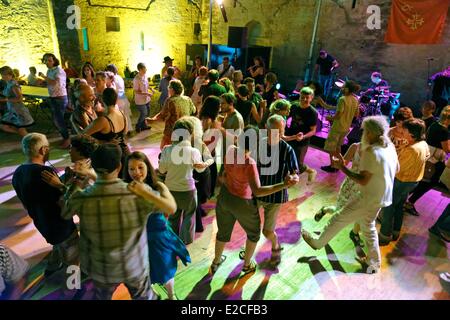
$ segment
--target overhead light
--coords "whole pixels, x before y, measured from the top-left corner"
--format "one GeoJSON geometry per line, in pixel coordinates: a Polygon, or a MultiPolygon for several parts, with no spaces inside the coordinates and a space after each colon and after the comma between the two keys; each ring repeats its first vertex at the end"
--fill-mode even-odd
{"type": "Polygon", "coordinates": [[[223,4],[223,0],[216,0],[220,8],[224,21],[225,22],[227,23],[228,21],[226,12],[225,8],[223,4]]]}

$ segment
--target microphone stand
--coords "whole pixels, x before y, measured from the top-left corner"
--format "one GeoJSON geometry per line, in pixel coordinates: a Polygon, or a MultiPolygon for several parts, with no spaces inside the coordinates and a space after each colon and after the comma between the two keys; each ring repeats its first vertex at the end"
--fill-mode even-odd
{"type": "Polygon", "coordinates": [[[428,58],[426,59],[427,61],[427,100],[430,100],[431,98],[431,94],[432,80],[431,82],[430,77],[431,61],[435,60],[433,59],[435,58],[428,58]]]}

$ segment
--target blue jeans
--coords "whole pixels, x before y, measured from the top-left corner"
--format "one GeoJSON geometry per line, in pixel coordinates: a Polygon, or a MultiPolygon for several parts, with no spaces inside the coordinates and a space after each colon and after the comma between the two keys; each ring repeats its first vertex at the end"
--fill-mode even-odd
{"type": "Polygon", "coordinates": [[[392,235],[392,232],[399,233],[401,229],[403,221],[403,206],[407,198],[409,193],[417,186],[418,182],[402,182],[395,178],[393,189],[393,197],[391,205],[383,209],[381,228],[380,231],[382,235],[389,237],[392,235]]]}
{"type": "Polygon", "coordinates": [[[145,123],[145,119],[148,115],[150,110],[150,104],[148,103],[144,105],[136,105],[136,107],[140,114],[138,120],[136,124],[136,129],[143,129],[147,127],[145,123]]]}
{"type": "Polygon", "coordinates": [[[69,134],[65,121],[64,116],[66,109],[68,105],[68,100],[67,96],[62,96],[64,97],[51,97],[49,101],[50,106],[52,114],[54,124],[64,139],[69,139],[69,134]]]}
{"type": "Polygon", "coordinates": [[[323,93],[325,98],[326,97],[327,98],[330,93],[330,92],[332,85],[332,75],[323,75],[319,74],[319,82],[323,88],[323,93]]]}

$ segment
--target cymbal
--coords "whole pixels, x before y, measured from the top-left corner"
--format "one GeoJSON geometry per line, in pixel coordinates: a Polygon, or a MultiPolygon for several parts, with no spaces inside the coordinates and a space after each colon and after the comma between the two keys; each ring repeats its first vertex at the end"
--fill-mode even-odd
{"type": "Polygon", "coordinates": [[[380,87],[375,87],[375,89],[380,90],[384,90],[392,88],[389,86],[378,86],[380,87]]]}
{"type": "Polygon", "coordinates": [[[339,80],[334,82],[337,87],[342,88],[345,84],[345,82],[343,80],[339,79],[339,80]]]}

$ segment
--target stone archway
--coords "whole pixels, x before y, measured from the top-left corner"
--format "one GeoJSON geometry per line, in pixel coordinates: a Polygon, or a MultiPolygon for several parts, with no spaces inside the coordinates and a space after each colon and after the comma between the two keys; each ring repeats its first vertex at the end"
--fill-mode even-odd
{"type": "Polygon", "coordinates": [[[262,36],[262,25],[259,21],[253,20],[252,20],[246,24],[248,36],[248,45],[251,46],[257,45],[262,36]]]}

